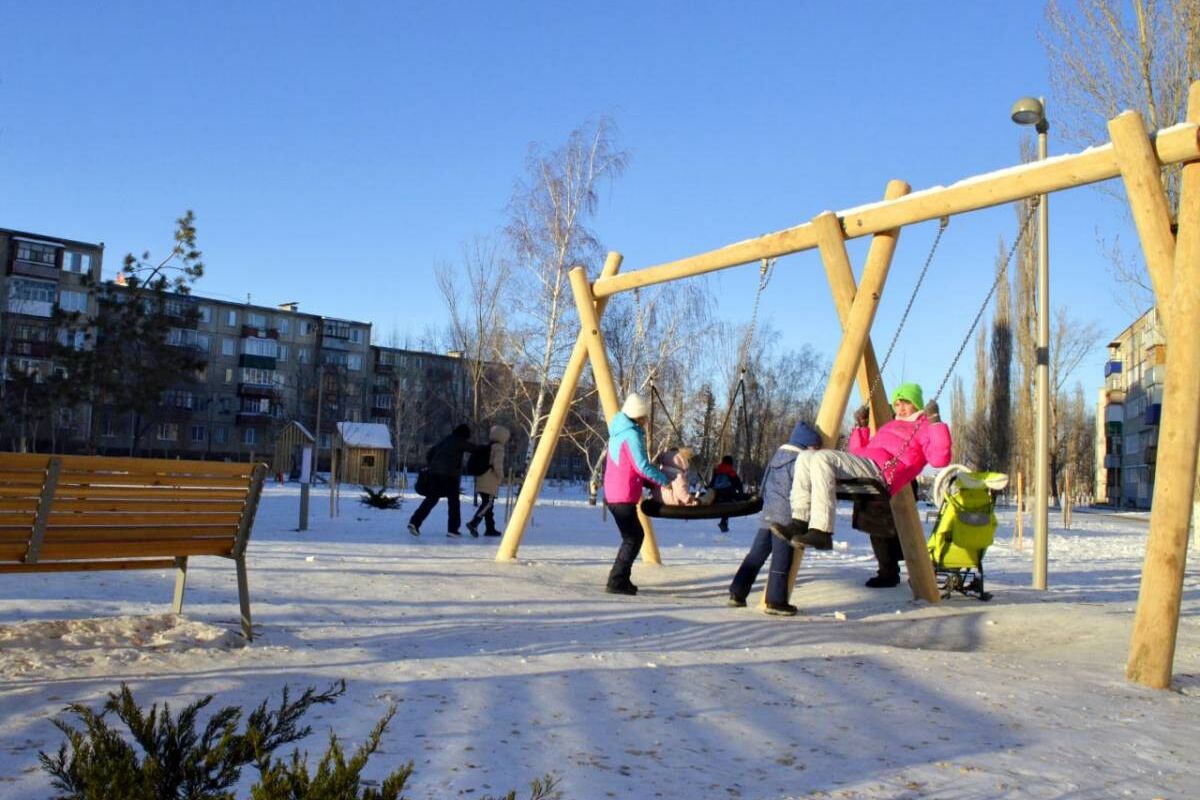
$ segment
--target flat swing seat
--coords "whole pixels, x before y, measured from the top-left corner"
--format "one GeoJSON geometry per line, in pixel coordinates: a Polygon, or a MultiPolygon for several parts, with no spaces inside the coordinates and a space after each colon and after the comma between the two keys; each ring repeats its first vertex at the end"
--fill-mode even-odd
{"type": "Polygon", "coordinates": [[[763,506],[763,499],[758,495],[746,500],[688,506],[664,504],[660,501],[649,499],[642,500],[640,506],[643,513],[650,518],[679,519],[716,519],[751,515],[759,513],[763,506]]]}

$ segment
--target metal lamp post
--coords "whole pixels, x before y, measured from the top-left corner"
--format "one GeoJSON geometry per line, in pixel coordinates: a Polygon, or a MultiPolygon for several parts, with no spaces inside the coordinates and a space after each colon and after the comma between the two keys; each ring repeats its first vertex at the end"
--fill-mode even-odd
{"type": "MultiPolygon", "coordinates": [[[[1047,589],[1049,477],[1049,418],[1050,412],[1049,353],[1048,196],[1043,193],[1040,197],[1038,226],[1037,307],[1038,318],[1036,376],[1036,454],[1035,477],[1036,490],[1034,516],[1035,535],[1034,542],[1033,589],[1047,589]]],[[[1019,125],[1033,124],[1038,135],[1038,159],[1044,161],[1047,157],[1048,121],[1046,116],[1044,98],[1023,97],[1014,104],[1011,111],[1012,120],[1019,125]]]]}

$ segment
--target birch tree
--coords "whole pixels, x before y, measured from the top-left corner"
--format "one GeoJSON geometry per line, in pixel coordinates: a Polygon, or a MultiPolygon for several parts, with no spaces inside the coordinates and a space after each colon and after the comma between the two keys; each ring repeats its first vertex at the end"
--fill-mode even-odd
{"type": "Polygon", "coordinates": [[[532,455],[543,424],[552,382],[561,374],[579,326],[570,324],[576,317],[567,274],[574,266],[584,266],[592,279],[597,274],[604,250],[589,225],[598,210],[601,184],[621,176],[628,162],[628,152],[618,149],[613,122],[605,117],[572,131],[563,145],[549,152],[534,144],[529,151],[524,176],[517,182],[508,205],[507,233],[513,249],[516,273],[509,299],[515,316],[523,322],[522,335],[514,339],[514,361],[529,372],[529,400],[527,416],[528,456],[532,455]]]}

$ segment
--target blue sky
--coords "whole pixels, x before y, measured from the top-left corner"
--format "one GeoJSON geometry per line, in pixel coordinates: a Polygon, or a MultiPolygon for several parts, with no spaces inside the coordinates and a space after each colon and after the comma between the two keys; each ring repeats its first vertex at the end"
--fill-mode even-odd
{"type": "MultiPolygon", "coordinates": [[[[374,322],[380,339],[395,330],[416,335],[445,316],[431,273],[436,263],[458,259],[464,242],[496,231],[531,141],[555,146],[588,118],[609,114],[632,158],[627,173],[605,193],[596,226],[606,247],[624,253],[626,270],[660,263],[803,222],[818,213],[875,201],[890,178],[906,179],[917,190],[1016,164],[1022,130],[1007,118],[1013,99],[1048,92],[1047,63],[1038,36],[1041,2],[684,3],[311,3],[35,3],[0,0],[7,33],[0,59],[0,226],[106,244],[105,276],[116,271],[125,252],[165,251],[175,216],[194,208],[207,269],[198,293],[266,305],[298,300],[302,310],[374,322]]],[[[988,288],[1000,237],[1015,237],[1016,215],[1008,206],[954,219],[885,377],[939,383],[988,288]]],[[[1122,206],[1091,188],[1081,188],[1051,197],[1051,303],[1070,306],[1076,320],[1100,322],[1106,339],[1128,325],[1096,235],[1134,243],[1122,206]]],[[[822,267],[814,252],[781,259],[761,311],[794,347],[808,341],[831,358],[840,334],[822,267]]],[[[873,338],[884,350],[936,229],[931,222],[903,233],[873,338]]],[[[748,319],[757,269],[748,265],[708,278],[727,319],[748,319]]],[[[1078,375],[1089,392],[1102,382],[1100,347],[1078,375]]],[[[1049,97],[1051,155],[1079,150],[1053,137],[1054,97],[1049,97]]],[[[960,369],[969,386],[970,346],[960,369]]]]}

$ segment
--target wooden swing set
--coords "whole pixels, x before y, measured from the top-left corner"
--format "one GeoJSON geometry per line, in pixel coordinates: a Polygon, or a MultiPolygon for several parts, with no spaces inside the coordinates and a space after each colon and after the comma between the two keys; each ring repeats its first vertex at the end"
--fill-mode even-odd
{"type": "MultiPolygon", "coordinates": [[[[826,211],[806,223],[675,261],[618,274],[623,256],[610,252],[597,280],[589,285],[585,269],[577,266],[568,273],[582,325],[496,556],[498,563],[515,559],[586,362],[590,366],[607,420],[621,409],[599,322],[610,295],[812,249],[819,250],[844,332],[815,423],[827,446],[834,446],[856,380],[877,427],[892,417],[870,334],[900,232],[906,226],[1122,177],[1168,339],[1158,457],[1150,526],[1126,674],[1131,681],[1155,688],[1169,688],[1177,636],[1200,431],[1200,81],[1190,87],[1187,121],[1148,135],[1141,114],[1129,110],[1108,122],[1110,143],[1080,152],[991,172],[913,194],[902,180],[888,182],[883,200],[836,213],[826,211]],[[1172,164],[1184,164],[1177,227],[1173,225],[1159,170],[1172,164]],[[872,235],[860,282],[857,286],[845,241],[872,235]]],[[[901,492],[890,501],[914,597],[937,604],[940,596],[915,500],[911,492],[901,492]]],[[[638,512],[646,535],[641,554],[646,563],[662,564],[651,520],[638,512]]]]}

